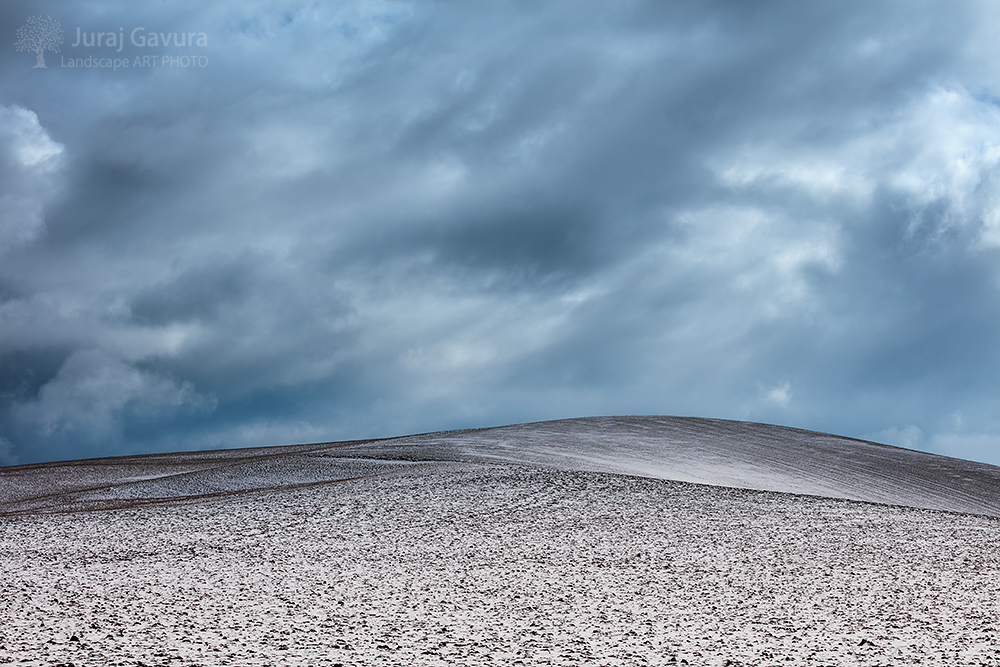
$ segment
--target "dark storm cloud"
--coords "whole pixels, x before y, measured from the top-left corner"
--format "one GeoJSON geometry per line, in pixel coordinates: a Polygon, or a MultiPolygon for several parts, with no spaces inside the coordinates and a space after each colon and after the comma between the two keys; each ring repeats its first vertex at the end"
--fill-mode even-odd
{"type": "Polygon", "coordinates": [[[138,294],[131,302],[131,314],[136,323],[157,325],[195,320],[213,319],[221,309],[229,305],[237,305],[244,301],[251,289],[262,286],[254,284],[256,264],[253,257],[243,257],[227,265],[206,267],[187,272],[166,284],[153,286],[138,294]]]}
{"type": "MultiPolygon", "coordinates": [[[[592,414],[678,413],[772,421],[999,461],[995,390],[1000,189],[1000,119],[990,5],[741,3],[487,4],[461,10],[447,3],[141,3],[35,3],[0,7],[0,26],[10,38],[0,65],[0,196],[5,196],[0,238],[0,455],[5,463],[125,452],[325,440],[592,414]],[[205,68],[68,69],[59,58],[101,54],[71,47],[76,32],[135,29],[206,33],[205,68]],[[60,19],[68,39],[47,70],[32,70],[33,55],[13,51],[13,33],[30,15],[60,19]]],[[[124,56],[173,55],[169,47],[145,50],[128,43],[124,56]]]]}

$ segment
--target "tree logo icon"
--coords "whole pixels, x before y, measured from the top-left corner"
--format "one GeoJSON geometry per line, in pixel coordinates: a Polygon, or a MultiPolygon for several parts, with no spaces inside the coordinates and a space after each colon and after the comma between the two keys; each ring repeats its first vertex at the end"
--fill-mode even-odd
{"type": "Polygon", "coordinates": [[[17,40],[14,46],[17,51],[28,51],[36,53],[36,63],[33,68],[47,68],[43,55],[46,50],[59,53],[64,37],[60,23],[50,17],[32,16],[27,20],[26,24],[18,29],[16,34],[17,40]]]}

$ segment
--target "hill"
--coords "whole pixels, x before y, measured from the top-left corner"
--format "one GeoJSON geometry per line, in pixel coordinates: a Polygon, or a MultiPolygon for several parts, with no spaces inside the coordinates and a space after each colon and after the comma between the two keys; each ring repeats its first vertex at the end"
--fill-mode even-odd
{"type": "Polygon", "coordinates": [[[360,477],[397,474],[417,464],[435,462],[512,463],[558,470],[599,472],[737,488],[780,492],[994,516],[1000,516],[1000,467],[843,437],[766,424],[700,418],[651,416],[581,418],[470,430],[441,432],[384,439],[250,449],[124,457],[0,468],[0,513],[58,512],[189,501],[212,497],[339,482],[360,477]]]}

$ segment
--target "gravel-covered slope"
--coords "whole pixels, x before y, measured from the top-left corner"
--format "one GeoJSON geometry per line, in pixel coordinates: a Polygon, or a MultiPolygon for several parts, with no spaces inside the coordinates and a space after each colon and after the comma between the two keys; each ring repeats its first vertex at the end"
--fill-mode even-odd
{"type": "Polygon", "coordinates": [[[0,662],[24,665],[239,666],[650,665],[730,666],[851,665],[1000,666],[1000,551],[1000,519],[608,474],[525,467],[510,464],[444,463],[411,467],[399,474],[290,490],[101,512],[0,517],[0,662]]]}
{"type": "Polygon", "coordinates": [[[997,468],[844,438],[760,424],[679,418],[631,417],[583,419],[379,440],[83,461],[0,469],[0,664],[156,666],[579,665],[674,665],[748,667],[787,665],[1000,665],[1000,509],[997,468]]]}
{"type": "Polygon", "coordinates": [[[565,420],[473,430],[444,432],[377,440],[79,461],[0,469],[0,514],[77,511],[196,500],[209,496],[264,492],[277,488],[334,483],[361,476],[397,474],[409,465],[437,461],[514,463],[570,471],[612,472],[644,477],[884,503],[930,509],[1000,516],[1000,471],[998,467],[842,437],[765,424],[680,417],[603,417],[565,420]]]}
{"type": "Polygon", "coordinates": [[[553,421],[466,431],[434,433],[356,444],[329,454],[349,456],[384,456],[389,458],[423,460],[504,461],[569,470],[601,471],[730,487],[786,492],[1000,516],[1000,467],[810,431],[756,423],[684,417],[601,417],[553,421]]]}

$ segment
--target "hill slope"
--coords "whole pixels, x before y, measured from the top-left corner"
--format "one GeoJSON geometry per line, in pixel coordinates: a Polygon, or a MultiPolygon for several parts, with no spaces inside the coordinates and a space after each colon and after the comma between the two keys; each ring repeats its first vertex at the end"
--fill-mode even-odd
{"type": "Polygon", "coordinates": [[[684,417],[595,417],[426,434],[378,440],[89,460],[0,469],[0,514],[72,511],[175,502],[282,488],[318,485],[367,477],[403,474],[416,464],[447,461],[513,463],[567,471],[609,472],[649,478],[846,499],[1000,517],[1000,471],[998,467],[842,437],[765,424],[684,417]]]}
{"type": "Polygon", "coordinates": [[[771,426],[701,419],[632,417],[583,419],[366,441],[103,459],[0,469],[0,664],[327,665],[400,667],[458,665],[650,665],[699,667],[801,665],[1000,665],[1000,574],[998,468],[837,437],[771,426]],[[929,511],[904,504],[994,515],[929,511]]]}
{"type": "Polygon", "coordinates": [[[343,455],[410,459],[512,462],[568,470],[607,472],[712,485],[839,498],[932,509],[1000,516],[1000,467],[827,434],[758,423],[686,417],[597,417],[534,423],[475,430],[425,434],[353,445],[337,452],[343,455]]]}

